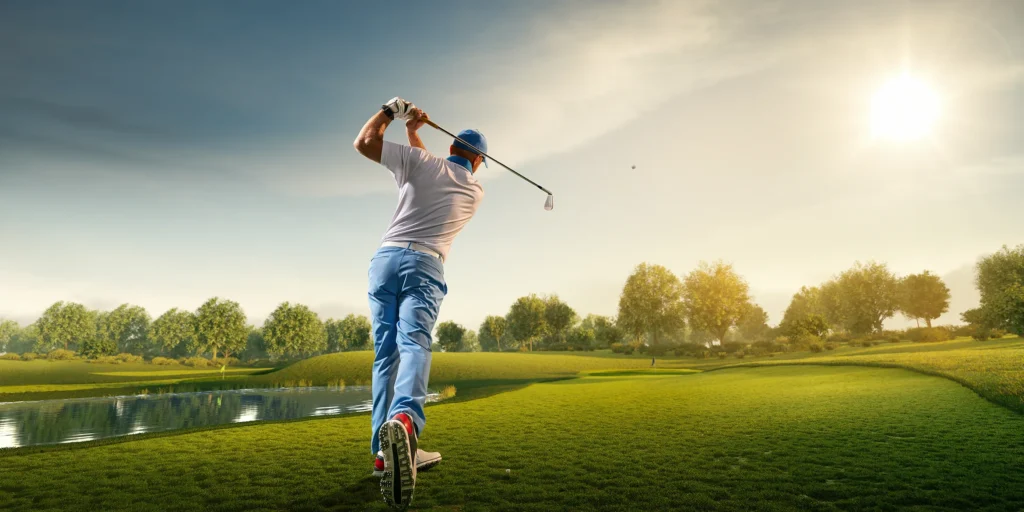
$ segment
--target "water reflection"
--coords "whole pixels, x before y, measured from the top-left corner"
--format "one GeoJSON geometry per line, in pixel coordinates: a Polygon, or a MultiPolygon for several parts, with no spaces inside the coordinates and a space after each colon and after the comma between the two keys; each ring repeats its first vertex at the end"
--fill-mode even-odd
{"type": "MultiPolygon", "coordinates": [[[[0,403],[0,448],[76,442],[149,432],[157,432],[212,425],[318,416],[329,416],[370,410],[371,396],[368,387],[328,388],[249,390],[233,390],[141,396],[0,403]]],[[[427,400],[438,400],[437,394],[432,394],[427,400]]]]}

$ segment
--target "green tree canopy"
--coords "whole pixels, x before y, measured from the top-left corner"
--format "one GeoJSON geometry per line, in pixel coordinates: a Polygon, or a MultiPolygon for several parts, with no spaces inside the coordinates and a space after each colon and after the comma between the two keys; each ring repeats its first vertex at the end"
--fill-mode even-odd
{"type": "Polygon", "coordinates": [[[528,345],[531,351],[533,350],[533,343],[548,332],[545,310],[546,302],[534,294],[525,297],[521,297],[514,302],[506,316],[506,328],[511,337],[521,346],[528,345]]]}
{"type": "Polygon", "coordinates": [[[567,304],[561,301],[557,295],[551,295],[545,299],[544,320],[548,328],[547,333],[549,345],[564,344],[569,329],[576,323],[578,318],[576,312],[567,304]]]}
{"type": "Polygon", "coordinates": [[[148,337],[151,318],[144,308],[128,304],[123,304],[115,309],[97,318],[97,339],[106,346],[114,345],[116,351],[131,353],[138,355],[150,352],[152,348],[148,337]]]}
{"type": "Polygon", "coordinates": [[[108,327],[110,312],[104,311],[90,311],[89,313],[93,316],[96,329],[94,335],[82,341],[79,346],[79,352],[83,355],[89,358],[95,358],[110,355],[118,354],[118,347],[116,338],[109,334],[111,330],[108,327]]]}
{"type": "Polygon", "coordinates": [[[248,332],[245,315],[240,306],[237,302],[214,297],[205,302],[196,312],[197,335],[194,339],[190,351],[201,354],[210,352],[214,361],[220,351],[226,357],[243,349],[245,345],[248,332]]]}
{"type": "Polygon", "coordinates": [[[245,348],[240,354],[240,359],[247,361],[262,359],[266,359],[270,357],[266,341],[263,335],[263,330],[252,325],[247,326],[248,332],[245,348]]]}
{"type": "Polygon", "coordinates": [[[373,342],[371,334],[372,325],[370,321],[366,316],[362,315],[349,314],[338,323],[339,335],[339,346],[341,350],[365,350],[373,348],[373,342]]]}
{"type": "Polygon", "coordinates": [[[262,331],[269,353],[276,356],[287,355],[294,356],[311,355],[325,350],[327,346],[327,333],[324,325],[320,320],[317,314],[304,305],[283,302],[271,314],[264,323],[262,331]]]}
{"type": "Polygon", "coordinates": [[[837,279],[838,291],[842,305],[843,325],[849,332],[856,334],[865,334],[881,331],[884,320],[893,316],[899,305],[900,292],[899,281],[884,263],[871,262],[864,264],[857,262],[854,267],[842,273],[837,279]]]}
{"type": "Polygon", "coordinates": [[[1024,244],[1013,249],[1003,246],[1001,250],[978,261],[976,282],[981,298],[978,316],[993,328],[1003,329],[1018,335],[1024,335],[1024,244]]]}
{"type": "Polygon", "coordinates": [[[617,326],[637,340],[649,334],[654,344],[658,344],[659,335],[680,328],[685,322],[685,312],[682,299],[682,285],[676,276],[664,266],[641,263],[628,278],[621,294],[618,307],[617,326]]]}
{"type": "Polygon", "coordinates": [[[18,334],[22,330],[18,323],[12,320],[0,320],[0,352],[7,351],[10,343],[18,334]]]}
{"type": "Polygon", "coordinates": [[[624,342],[625,334],[616,324],[614,320],[606,316],[590,314],[581,323],[580,327],[594,331],[594,348],[609,348],[612,344],[624,342]]]}
{"type": "Polygon", "coordinates": [[[709,264],[702,261],[697,268],[685,277],[683,284],[683,301],[688,320],[693,329],[707,331],[716,337],[720,343],[724,343],[730,328],[737,324],[749,305],[748,285],[733,269],[731,265],[720,262],[709,264]]]}
{"type": "Polygon", "coordinates": [[[480,345],[482,351],[493,352],[500,352],[502,349],[501,343],[506,334],[506,321],[504,317],[491,315],[486,317],[479,327],[479,332],[478,337],[480,345]]]}
{"type": "Polygon", "coordinates": [[[572,350],[590,350],[594,348],[596,343],[596,335],[594,329],[581,326],[576,326],[569,330],[567,336],[566,345],[572,350]]]}
{"type": "Polygon", "coordinates": [[[749,343],[766,340],[771,329],[768,324],[768,315],[759,305],[753,304],[747,304],[740,317],[737,327],[740,337],[749,343]]]}
{"type": "Polygon", "coordinates": [[[924,319],[928,327],[932,327],[932,321],[948,311],[950,299],[950,291],[941,278],[925,270],[924,273],[908,275],[901,280],[900,287],[900,309],[906,317],[913,319],[924,319]]]}
{"type": "Polygon", "coordinates": [[[76,303],[66,303],[62,301],[50,306],[36,322],[38,334],[35,350],[42,353],[58,348],[77,350],[82,343],[95,338],[96,334],[95,314],[88,310],[83,305],[76,303]]]}
{"type": "Polygon", "coordinates": [[[196,315],[189,311],[172,308],[160,316],[151,324],[150,331],[151,342],[161,353],[171,356],[184,354],[190,346],[195,345],[196,329],[196,315]]]}
{"type": "Polygon", "coordinates": [[[11,337],[7,344],[6,349],[9,352],[20,354],[27,352],[33,351],[38,341],[38,330],[35,324],[31,324],[20,329],[11,337]]]}
{"type": "Polygon", "coordinates": [[[481,348],[478,334],[472,330],[467,330],[463,337],[462,347],[461,351],[466,352],[480,352],[481,348]]]}
{"type": "Polygon", "coordinates": [[[463,342],[466,331],[464,327],[452,321],[446,321],[438,324],[436,328],[436,344],[445,352],[454,352],[461,351],[463,347],[463,342]]]}

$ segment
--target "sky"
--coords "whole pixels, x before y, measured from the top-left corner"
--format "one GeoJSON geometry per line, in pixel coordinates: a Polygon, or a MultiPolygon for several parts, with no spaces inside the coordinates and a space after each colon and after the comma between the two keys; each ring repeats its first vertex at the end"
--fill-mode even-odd
{"type": "MultiPolygon", "coordinates": [[[[477,127],[489,138],[489,153],[555,193],[555,210],[543,210],[544,194],[494,164],[477,174],[487,192],[476,216],[455,241],[444,269],[449,289],[437,321],[453,320],[475,329],[487,314],[504,314],[517,296],[556,293],[579,313],[614,315],[625,279],[640,262],[664,265],[682,278],[702,260],[731,262],[775,324],[799,287],[818,284],[859,261],[885,262],[898,276],[928,270],[943,277],[953,293],[947,324],[978,302],[972,270],[979,257],[1024,242],[1020,195],[1024,182],[1024,6],[1017,1],[612,1],[404,2],[50,1],[8,0],[0,4],[0,317],[30,323],[51,303],[63,299],[106,310],[125,302],[145,306],[154,318],[173,306],[192,310],[214,295],[237,301],[256,326],[283,300],[307,304],[325,318],[367,313],[367,267],[398,201],[391,173],[356,153],[351,144],[363,123],[394,95],[410,100],[450,131],[477,127]],[[905,72],[929,86],[938,98],[939,116],[927,137],[910,142],[871,137],[871,99],[883,84],[905,72]]],[[[423,128],[428,149],[443,156],[451,142],[444,134],[423,128]]],[[[385,138],[404,143],[404,128],[394,124],[385,138]]]]}

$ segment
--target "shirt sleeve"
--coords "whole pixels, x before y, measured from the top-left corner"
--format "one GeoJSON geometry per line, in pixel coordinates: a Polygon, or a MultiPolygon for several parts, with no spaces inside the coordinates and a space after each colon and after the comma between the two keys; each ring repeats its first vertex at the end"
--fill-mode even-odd
{"type": "Polygon", "coordinates": [[[387,141],[383,141],[381,160],[381,164],[392,172],[398,185],[402,185],[407,181],[410,169],[417,164],[412,151],[412,147],[387,141]]]}

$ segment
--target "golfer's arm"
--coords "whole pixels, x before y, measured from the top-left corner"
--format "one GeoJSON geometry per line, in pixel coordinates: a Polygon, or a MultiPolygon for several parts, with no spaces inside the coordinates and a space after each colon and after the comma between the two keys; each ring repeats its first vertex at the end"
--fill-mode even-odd
{"type": "Polygon", "coordinates": [[[422,149],[422,150],[426,151],[426,148],[424,144],[417,131],[413,130],[407,129],[407,133],[410,146],[422,149]]]}
{"type": "Polygon", "coordinates": [[[379,163],[381,162],[381,158],[384,139],[384,133],[391,121],[383,111],[379,111],[365,123],[353,144],[354,148],[361,154],[367,158],[379,163]]]}

